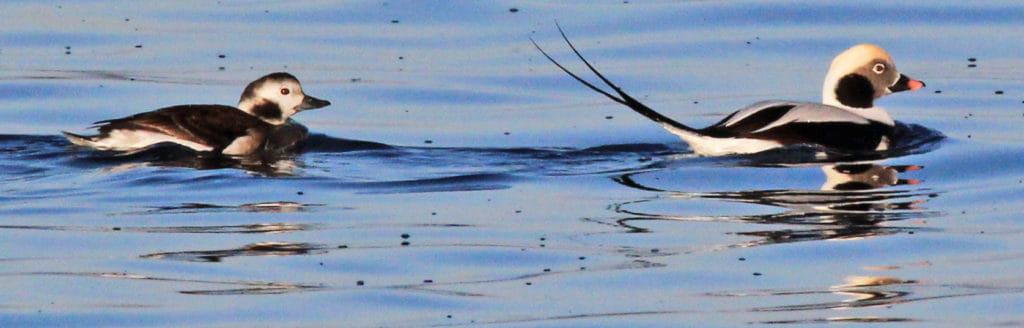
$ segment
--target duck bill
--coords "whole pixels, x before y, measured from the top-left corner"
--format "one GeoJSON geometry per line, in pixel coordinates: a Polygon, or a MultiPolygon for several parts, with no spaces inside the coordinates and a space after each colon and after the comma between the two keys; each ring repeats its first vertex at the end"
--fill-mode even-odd
{"type": "Polygon", "coordinates": [[[305,95],[302,102],[298,107],[299,110],[308,110],[322,108],[330,105],[331,103],[328,101],[317,98],[307,95],[305,95]]]}
{"type": "Polygon", "coordinates": [[[887,89],[892,93],[907,91],[914,91],[925,87],[925,83],[919,80],[916,80],[900,73],[900,78],[891,86],[887,89]]]}

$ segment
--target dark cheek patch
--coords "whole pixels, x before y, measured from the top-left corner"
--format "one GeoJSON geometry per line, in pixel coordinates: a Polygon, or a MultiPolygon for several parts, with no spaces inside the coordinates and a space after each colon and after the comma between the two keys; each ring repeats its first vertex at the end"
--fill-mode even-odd
{"type": "Polygon", "coordinates": [[[870,81],[865,77],[859,74],[849,74],[840,79],[835,90],[838,101],[847,106],[858,108],[870,108],[873,106],[874,94],[874,89],[870,81]]]}
{"type": "Polygon", "coordinates": [[[282,113],[279,107],[276,103],[270,102],[268,101],[255,106],[253,109],[253,114],[261,118],[269,120],[280,120],[282,117],[282,113]]]}

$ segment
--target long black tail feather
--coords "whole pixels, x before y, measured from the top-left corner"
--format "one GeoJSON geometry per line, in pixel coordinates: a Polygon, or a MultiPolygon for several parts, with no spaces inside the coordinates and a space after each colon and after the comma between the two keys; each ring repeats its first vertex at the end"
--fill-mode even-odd
{"type": "Polygon", "coordinates": [[[658,123],[665,124],[681,130],[695,132],[697,130],[692,128],[659,113],[634,98],[625,92],[618,86],[613,83],[602,74],[586,59],[583,56],[571,42],[566,35],[563,29],[556,22],[556,26],[565,41],[571,49],[577,56],[588,68],[592,72],[608,86],[614,90],[621,98],[615,96],[603,90],[575,74],[566,68],[554,59],[535,42],[531,36],[531,41],[536,48],[550,61],[563,71],[584,85],[618,103],[625,105],[640,114],[658,123]]]}

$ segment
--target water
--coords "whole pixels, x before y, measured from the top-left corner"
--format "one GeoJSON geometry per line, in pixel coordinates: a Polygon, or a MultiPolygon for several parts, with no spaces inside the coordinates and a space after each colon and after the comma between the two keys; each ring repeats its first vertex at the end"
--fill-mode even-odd
{"type": "Polygon", "coordinates": [[[1022,48],[1024,6],[1014,2],[789,3],[739,2],[361,2],[341,5],[322,2],[65,3],[25,1],[0,4],[0,212],[0,325],[165,326],[195,325],[374,326],[736,326],[750,324],[972,326],[1024,326],[1023,226],[1019,221],[1024,195],[1024,94],[1022,48]],[[810,149],[790,149],[752,156],[695,157],[686,146],[645,119],[577,85],[540,56],[528,41],[531,36],[565,62],[573,63],[554,28],[556,18],[587,56],[619,84],[665,114],[698,127],[712,123],[735,109],[761,99],[815,100],[830,57],[854,43],[877,42],[892,53],[900,70],[929,84],[924,90],[890,96],[880,101],[906,129],[905,147],[884,158],[821,160],[810,149]],[[314,133],[303,153],[260,161],[199,158],[178,149],[161,148],[125,157],[72,148],[57,132],[82,130],[94,121],[181,103],[234,103],[248,80],[282,69],[300,77],[308,93],[333,101],[333,106],[295,117],[314,133]]]}

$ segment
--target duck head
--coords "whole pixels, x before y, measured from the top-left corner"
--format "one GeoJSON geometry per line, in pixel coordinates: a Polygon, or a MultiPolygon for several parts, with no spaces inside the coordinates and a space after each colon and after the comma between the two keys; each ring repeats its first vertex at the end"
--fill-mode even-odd
{"type": "Polygon", "coordinates": [[[298,79],[289,73],[279,72],[266,75],[250,83],[244,90],[239,101],[239,109],[259,118],[268,123],[275,125],[285,124],[291,116],[301,111],[325,107],[330,105],[329,101],[320,99],[304,94],[302,87],[298,79]]]}
{"type": "MultiPolygon", "coordinates": [[[[878,46],[870,44],[858,44],[838,54],[832,62],[823,86],[822,103],[850,110],[856,113],[863,110],[873,109],[875,100],[881,97],[892,93],[923,88],[925,84],[900,73],[896,68],[891,57],[885,50],[878,46]]],[[[892,119],[885,113],[883,117],[877,117],[878,120],[892,124],[892,119]]]]}

